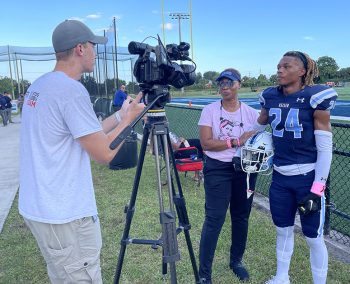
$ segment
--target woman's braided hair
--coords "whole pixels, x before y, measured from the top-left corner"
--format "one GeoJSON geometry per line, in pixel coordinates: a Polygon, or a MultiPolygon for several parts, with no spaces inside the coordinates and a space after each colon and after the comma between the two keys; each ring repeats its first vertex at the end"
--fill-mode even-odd
{"type": "Polygon", "coordinates": [[[308,54],[298,51],[290,51],[286,53],[285,52],[284,56],[291,56],[297,58],[299,58],[302,62],[306,71],[302,78],[302,83],[303,87],[305,86],[309,86],[314,85],[314,78],[318,77],[319,73],[318,68],[316,63],[308,54]]]}

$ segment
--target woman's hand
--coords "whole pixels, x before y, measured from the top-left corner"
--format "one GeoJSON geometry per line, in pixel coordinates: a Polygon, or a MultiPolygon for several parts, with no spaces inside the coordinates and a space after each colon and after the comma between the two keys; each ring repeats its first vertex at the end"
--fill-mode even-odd
{"type": "Polygon", "coordinates": [[[242,134],[239,139],[239,142],[240,146],[244,145],[249,138],[253,136],[256,132],[257,131],[253,130],[251,131],[247,131],[242,134]]]}

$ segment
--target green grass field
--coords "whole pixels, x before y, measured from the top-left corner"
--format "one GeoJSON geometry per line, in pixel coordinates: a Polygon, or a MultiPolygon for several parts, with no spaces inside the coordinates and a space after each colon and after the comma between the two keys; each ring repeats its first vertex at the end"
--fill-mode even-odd
{"type": "MultiPolygon", "coordinates": [[[[135,169],[119,171],[112,171],[103,166],[93,163],[92,168],[97,202],[101,223],[103,238],[103,244],[101,258],[101,263],[104,283],[112,283],[120,247],[120,242],[125,223],[124,207],[129,201],[134,177],[135,169]]],[[[45,265],[33,237],[18,214],[16,198],[0,237],[0,283],[9,284],[44,284],[49,283],[45,265]]],[[[275,230],[269,215],[254,208],[250,220],[248,243],[244,261],[251,275],[251,283],[255,284],[262,283],[275,273],[275,230]]],[[[141,179],[136,205],[136,209],[131,228],[130,236],[136,238],[158,239],[161,233],[159,221],[159,208],[155,178],[155,165],[152,157],[147,154],[141,179]]],[[[169,283],[169,279],[163,282],[161,275],[161,249],[156,250],[144,245],[128,245],[122,272],[121,284],[137,283],[169,283]]],[[[198,188],[191,178],[192,174],[186,177],[181,173],[182,186],[186,201],[188,214],[192,228],[190,232],[194,250],[198,263],[198,251],[201,228],[204,217],[204,195],[203,184],[198,188]]],[[[213,267],[213,283],[240,283],[233,275],[228,266],[230,242],[230,221],[228,215],[220,236],[213,267]]],[[[312,283],[308,256],[308,249],[305,241],[300,235],[296,233],[295,251],[292,260],[290,274],[292,283],[312,283]]],[[[176,265],[179,284],[195,283],[186,244],[183,233],[179,233],[178,238],[181,259],[176,265]]],[[[328,283],[333,284],[350,283],[349,265],[337,261],[330,257],[328,283]]]]}
{"type": "Polygon", "coordinates": [[[335,88],[335,89],[337,92],[339,96],[338,100],[339,99],[344,100],[350,100],[350,87],[344,87],[340,88],[335,88]]]}

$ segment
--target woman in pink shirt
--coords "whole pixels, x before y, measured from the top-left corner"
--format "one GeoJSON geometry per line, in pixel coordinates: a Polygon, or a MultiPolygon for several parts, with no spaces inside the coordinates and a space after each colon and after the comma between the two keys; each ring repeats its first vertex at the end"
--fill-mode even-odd
{"type": "Polygon", "coordinates": [[[258,111],[238,100],[238,90],[241,85],[241,75],[236,69],[230,68],[223,71],[217,79],[220,94],[222,99],[204,107],[198,124],[200,128],[200,142],[206,154],[204,163],[205,215],[200,244],[200,262],[199,273],[202,283],[211,283],[212,264],[219,235],[225,219],[227,210],[230,206],[232,238],[230,253],[230,267],[235,275],[242,281],[250,280],[248,272],[242,263],[242,259],[246,245],[248,229],[248,219],[250,214],[253,195],[247,195],[247,190],[254,190],[256,178],[256,174],[251,174],[248,189],[246,180],[247,174],[232,164],[233,157],[240,155],[240,148],[255,132],[253,128],[258,116],[258,111]]]}

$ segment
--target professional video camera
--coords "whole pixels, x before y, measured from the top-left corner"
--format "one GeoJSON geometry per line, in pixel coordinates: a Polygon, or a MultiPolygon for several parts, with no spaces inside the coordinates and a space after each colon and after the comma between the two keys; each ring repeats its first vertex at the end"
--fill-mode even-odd
{"type": "Polygon", "coordinates": [[[161,96],[155,105],[157,107],[163,108],[166,103],[170,101],[169,91],[170,85],[176,88],[180,88],[194,84],[195,80],[195,63],[189,58],[189,51],[190,45],[184,41],[179,44],[168,44],[165,49],[158,35],[158,46],[151,46],[147,44],[133,41],[129,43],[128,48],[130,54],[138,54],[139,57],[135,63],[134,70],[134,74],[141,90],[145,94],[144,101],[146,105],[150,102],[161,96]],[[184,64],[176,64],[175,60],[187,60],[193,62],[194,65],[184,64]]]}

